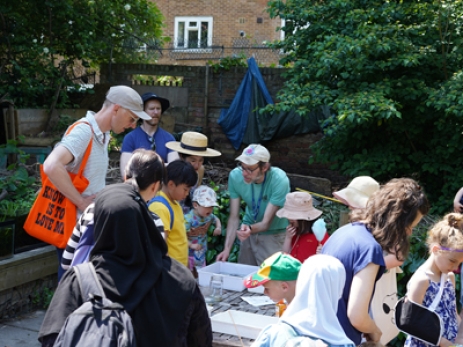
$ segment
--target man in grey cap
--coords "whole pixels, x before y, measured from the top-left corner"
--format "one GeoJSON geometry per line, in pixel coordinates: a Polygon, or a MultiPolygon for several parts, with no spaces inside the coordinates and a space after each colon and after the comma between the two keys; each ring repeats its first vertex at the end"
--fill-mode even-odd
{"type": "Polygon", "coordinates": [[[217,261],[227,261],[237,235],[241,242],[238,262],[251,265],[260,265],[263,261],[276,252],[281,251],[286,233],[287,220],[278,218],[275,213],[284,205],[286,197],[290,190],[289,179],[284,171],[276,167],[270,167],[270,154],[264,146],[257,144],[251,144],[243,150],[242,154],[236,158],[239,166],[229,173],[228,188],[230,195],[230,214],[227,226],[224,250],[217,257],[217,261]],[[245,201],[246,205],[245,215],[240,222],[240,211],[241,199],[245,201]]]}
{"type": "MultiPolygon", "coordinates": [[[[97,193],[104,188],[109,159],[108,154],[108,146],[111,130],[115,133],[120,133],[129,128],[134,128],[139,118],[144,119],[152,119],[143,111],[143,103],[139,94],[131,88],[126,86],[113,86],[107,93],[103,106],[97,113],[88,111],[85,117],[77,121],[77,125],[73,127],[71,131],[64,135],[61,141],[55,147],[45,161],[43,167],[44,172],[60,192],[76,205],[79,212],[83,212],[88,205],[92,203],[97,193]],[[75,188],[68,173],[78,173],[83,157],[91,140],[92,147],[83,174],[88,179],[89,185],[81,195],[75,188]]],[[[62,249],[58,249],[59,265],[61,262],[62,249]]],[[[60,267],[58,273],[58,279],[64,271],[60,267]]]]}

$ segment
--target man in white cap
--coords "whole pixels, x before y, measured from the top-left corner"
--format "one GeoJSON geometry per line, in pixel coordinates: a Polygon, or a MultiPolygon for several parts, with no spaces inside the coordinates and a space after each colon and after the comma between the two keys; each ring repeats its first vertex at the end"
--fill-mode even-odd
{"type": "Polygon", "coordinates": [[[238,162],[238,167],[230,172],[228,183],[228,187],[230,194],[230,214],[227,226],[227,234],[224,249],[217,257],[217,261],[227,261],[237,235],[241,242],[238,262],[251,265],[259,265],[268,257],[281,250],[285,238],[286,228],[288,221],[277,217],[276,212],[284,205],[286,196],[290,190],[289,179],[283,170],[270,165],[270,154],[266,148],[258,144],[252,144],[245,148],[242,154],[236,158],[238,162]],[[245,214],[241,223],[239,215],[241,200],[245,200],[246,206],[245,214]]]}
{"type": "MultiPolygon", "coordinates": [[[[79,212],[84,211],[87,206],[92,203],[97,193],[104,188],[108,164],[108,146],[111,130],[115,133],[121,133],[126,129],[135,127],[138,119],[152,119],[143,110],[143,103],[139,94],[131,88],[126,86],[113,86],[107,93],[103,106],[97,113],[88,111],[85,117],[77,121],[78,123],[73,129],[62,138],[44,162],[43,169],[45,173],[60,192],[76,205],[79,212]],[[83,157],[91,140],[92,146],[83,174],[90,183],[81,195],[74,186],[68,173],[78,173],[83,157]]],[[[61,263],[62,250],[58,248],[59,264],[61,263]]],[[[63,271],[60,267],[58,274],[59,279],[63,271]]]]}

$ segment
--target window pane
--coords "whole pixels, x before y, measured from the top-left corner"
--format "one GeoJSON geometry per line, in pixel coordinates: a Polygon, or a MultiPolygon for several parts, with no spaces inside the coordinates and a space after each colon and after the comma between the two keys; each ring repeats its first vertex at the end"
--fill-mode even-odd
{"type": "Polygon", "coordinates": [[[201,22],[200,35],[201,38],[200,43],[200,47],[203,48],[207,47],[208,45],[208,37],[209,23],[207,22],[201,22]]]}
{"type": "Polygon", "coordinates": [[[184,47],[185,45],[185,22],[178,22],[178,32],[177,43],[177,47],[184,47]]]}
{"type": "Polygon", "coordinates": [[[198,48],[198,30],[189,30],[188,35],[188,48],[198,48]]]}
{"type": "Polygon", "coordinates": [[[189,22],[189,27],[192,28],[197,28],[197,22],[196,21],[194,22],[189,22]]]}

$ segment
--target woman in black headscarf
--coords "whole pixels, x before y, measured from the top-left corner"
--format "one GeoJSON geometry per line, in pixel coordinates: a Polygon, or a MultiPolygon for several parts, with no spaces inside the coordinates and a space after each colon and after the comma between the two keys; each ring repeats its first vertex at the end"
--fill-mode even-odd
{"type": "MultiPolygon", "coordinates": [[[[98,196],[95,203],[95,245],[91,254],[91,260],[107,297],[114,302],[121,303],[132,318],[137,343],[139,347],[157,346],[212,346],[212,334],[206,306],[195,280],[187,268],[167,256],[167,245],[156,228],[143,200],[134,186],[122,183],[106,187],[98,196]]],[[[39,332],[39,338],[43,346],[51,346],[60,330],[67,316],[83,303],[75,273],[71,267],[64,275],[56,291],[39,332]]]]}

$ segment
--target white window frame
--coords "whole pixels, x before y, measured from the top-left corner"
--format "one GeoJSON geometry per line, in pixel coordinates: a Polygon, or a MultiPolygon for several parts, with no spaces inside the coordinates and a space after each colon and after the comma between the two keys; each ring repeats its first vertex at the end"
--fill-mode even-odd
{"type": "MultiPolygon", "coordinates": [[[[285,31],[283,31],[283,29],[286,25],[286,20],[283,18],[281,18],[280,36],[280,40],[283,41],[285,38],[285,31]]],[[[298,28],[295,28],[293,31],[293,35],[297,30],[301,29],[305,29],[309,27],[310,25],[310,23],[308,23],[302,27],[298,28]]]]}
{"type": "Polygon", "coordinates": [[[183,50],[194,53],[195,52],[200,53],[209,52],[211,51],[213,32],[213,16],[181,16],[175,17],[174,28],[174,48],[177,50],[183,50]],[[190,30],[191,31],[198,31],[198,47],[192,47],[178,46],[179,29],[179,25],[180,21],[185,23],[184,32],[184,41],[187,46],[190,30]],[[207,48],[199,47],[201,36],[201,22],[208,22],[207,48]],[[197,22],[197,27],[190,26],[189,23],[192,22],[197,22]]]}

